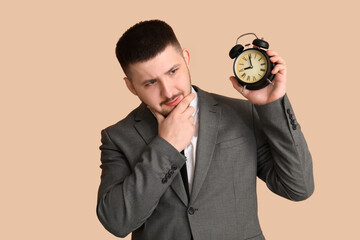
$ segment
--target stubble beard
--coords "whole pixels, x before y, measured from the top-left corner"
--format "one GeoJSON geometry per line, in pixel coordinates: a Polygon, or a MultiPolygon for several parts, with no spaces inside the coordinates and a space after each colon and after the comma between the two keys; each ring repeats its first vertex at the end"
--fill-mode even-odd
{"type": "MultiPolygon", "coordinates": [[[[182,95],[183,97],[183,99],[181,101],[186,97],[184,92],[179,92],[181,93],[178,93],[172,97],[165,100],[166,101],[161,102],[160,106],[164,106],[167,103],[172,101],[177,98],[177,97],[182,95]]],[[[190,90],[192,89],[191,78],[190,72],[187,66],[188,77],[189,79],[189,89],[188,93],[189,95],[192,91],[190,90]]],[[[174,107],[170,110],[167,110],[160,113],[165,117],[166,117],[175,109],[177,105],[176,106],[172,106],[174,107]]]]}

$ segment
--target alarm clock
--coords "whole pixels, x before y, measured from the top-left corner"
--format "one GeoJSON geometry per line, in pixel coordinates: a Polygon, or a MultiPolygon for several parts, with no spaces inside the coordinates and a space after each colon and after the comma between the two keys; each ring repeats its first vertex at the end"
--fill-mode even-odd
{"type": "Polygon", "coordinates": [[[247,33],[238,37],[236,41],[236,45],[230,50],[229,55],[231,59],[234,59],[233,70],[236,78],[240,85],[244,87],[243,89],[256,90],[261,89],[271,84],[273,85],[272,80],[275,76],[271,72],[275,65],[275,64],[270,61],[269,57],[266,53],[266,51],[269,47],[269,43],[264,40],[257,37],[255,33],[247,33]],[[237,42],[240,38],[247,35],[253,35],[256,37],[251,44],[255,47],[248,47],[251,45],[246,43],[245,47],[237,42]]]}

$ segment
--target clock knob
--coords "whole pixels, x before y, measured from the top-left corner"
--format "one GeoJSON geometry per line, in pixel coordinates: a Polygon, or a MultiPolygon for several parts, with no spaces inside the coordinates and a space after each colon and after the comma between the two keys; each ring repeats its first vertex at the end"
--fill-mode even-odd
{"type": "Polygon", "coordinates": [[[230,50],[229,55],[231,59],[233,59],[237,57],[244,49],[244,47],[242,45],[238,44],[236,45],[230,50]]]}
{"type": "Polygon", "coordinates": [[[257,39],[259,38],[255,39],[254,39],[252,43],[254,45],[258,47],[265,48],[263,49],[268,49],[269,47],[269,43],[262,39],[257,39]]]}

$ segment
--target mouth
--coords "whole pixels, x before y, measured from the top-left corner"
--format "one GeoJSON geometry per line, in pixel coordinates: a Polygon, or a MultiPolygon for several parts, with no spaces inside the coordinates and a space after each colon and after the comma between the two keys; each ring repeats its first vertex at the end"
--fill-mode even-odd
{"type": "Polygon", "coordinates": [[[168,102],[164,103],[165,105],[170,106],[174,106],[178,104],[181,100],[180,95],[176,97],[172,100],[168,102]]]}

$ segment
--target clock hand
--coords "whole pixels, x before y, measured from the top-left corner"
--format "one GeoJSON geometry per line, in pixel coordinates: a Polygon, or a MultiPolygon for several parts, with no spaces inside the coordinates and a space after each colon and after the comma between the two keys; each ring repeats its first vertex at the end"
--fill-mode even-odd
{"type": "Polygon", "coordinates": [[[253,68],[253,67],[251,59],[251,54],[249,55],[250,67],[253,68]]]}
{"type": "Polygon", "coordinates": [[[243,69],[245,70],[252,69],[254,67],[250,66],[245,68],[243,69]]]}

